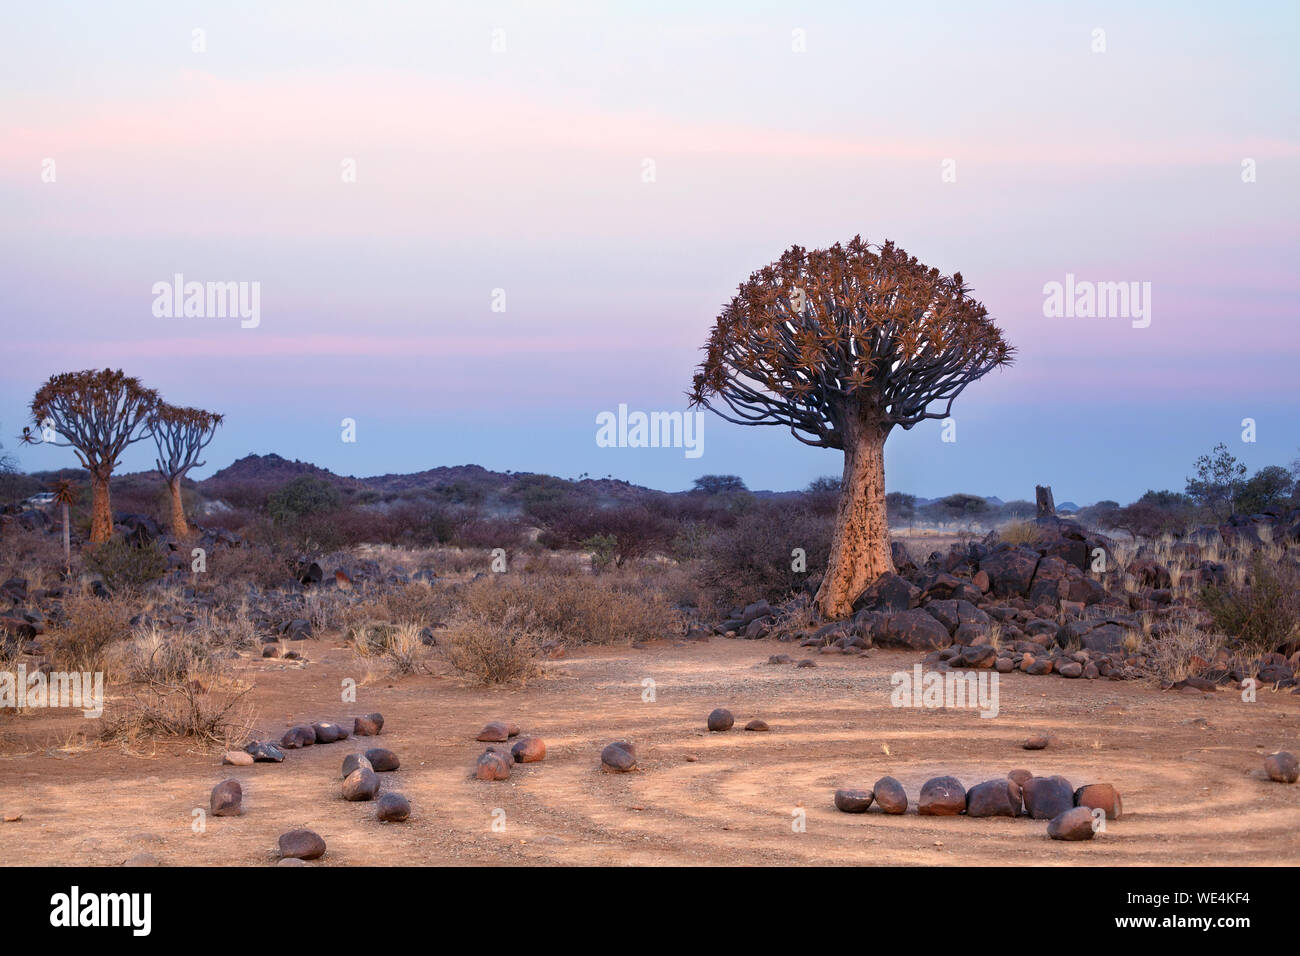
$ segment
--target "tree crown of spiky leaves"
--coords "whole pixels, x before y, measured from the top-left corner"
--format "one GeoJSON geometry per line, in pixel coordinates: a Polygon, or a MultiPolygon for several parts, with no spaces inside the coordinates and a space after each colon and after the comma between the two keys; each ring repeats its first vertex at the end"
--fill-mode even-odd
{"type": "Polygon", "coordinates": [[[59,438],[45,443],[73,448],[81,464],[93,474],[100,475],[111,471],[127,446],[148,436],[147,420],[149,413],[160,401],[158,393],[119,370],[102,369],[63,373],[52,376],[36,393],[30,406],[36,432],[26,426],[23,431],[23,441],[37,444],[39,433],[47,421],[59,438]]]}
{"type": "Polygon", "coordinates": [[[197,460],[199,455],[215,436],[216,429],[223,421],[222,415],[194,408],[173,406],[162,403],[153,409],[149,416],[149,426],[157,448],[156,468],[161,476],[168,481],[184,476],[193,467],[201,467],[204,463],[197,460]]]}
{"type": "Polygon", "coordinates": [[[844,448],[844,433],[853,416],[869,418],[886,432],[895,425],[908,429],[927,418],[942,419],[950,415],[952,403],[967,385],[997,367],[1011,364],[1014,352],[981,303],[971,298],[960,273],[945,276],[889,242],[876,247],[858,236],[846,245],[811,251],[794,245],[778,261],[754,273],[717,318],[690,393],[692,404],[704,405],[732,423],[788,426],[799,441],[819,447],[844,448]],[[943,411],[927,410],[942,402],[943,411]]]}

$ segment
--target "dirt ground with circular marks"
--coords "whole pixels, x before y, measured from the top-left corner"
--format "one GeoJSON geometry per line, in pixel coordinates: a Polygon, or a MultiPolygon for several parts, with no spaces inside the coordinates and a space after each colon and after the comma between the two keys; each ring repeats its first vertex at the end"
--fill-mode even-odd
{"type": "Polygon", "coordinates": [[[785,644],[715,639],[707,643],[585,649],[547,665],[547,676],[524,687],[483,689],[442,677],[419,676],[363,682],[355,705],[340,703],[341,680],[363,674],[351,651],[336,641],[305,642],[309,664],[249,660],[238,666],[257,683],[250,697],[261,735],[277,740],[288,725],[379,711],[387,718],[383,735],[288,752],[284,763],[222,768],[218,755],[175,742],[159,743],[150,754],[127,754],[118,745],[68,743],[92,724],[64,710],[0,716],[0,811],[22,810],[21,822],[0,824],[0,865],[115,865],[135,853],[150,852],[165,865],[271,865],[279,833],[298,827],[315,829],[329,847],[317,865],[701,865],[828,864],[1293,865],[1300,860],[1300,785],[1274,784],[1262,772],[1263,756],[1277,749],[1300,751],[1300,697],[1263,690],[1254,704],[1230,690],[1214,694],[1162,692],[1147,684],[1001,675],[998,717],[982,720],[976,711],[892,707],[890,674],[911,669],[918,654],[877,649],[862,657],[818,655],[815,669],[765,663],[772,653],[810,656],[785,644]],[[1049,841],[1044,820],[918,817],[914,808],[920,785],[929,777],[951,773],[968,786],[1018,769],[1065,776],[1074,786],[1109,781],[1122,793],[1124,814],[1093,841],[1074,844],[1049,841]],[[339,766],[347,752],[384,745],[401,756],[401,770],[381,776],[383,789],[405,793],[414,810],[405,824],[379,824],[373,803],[345,803],[339,793],[339,766]],[[494,718],[511,719],[547,742],[546,761],[515,766],[509,782],[471,780],[480,726],[494,718]],[[913,805],[905,816],[840,814],[831,803],[836,787],[868,787],[885,774],[902,781],[913,805]],[[203,832],[192,831],[193,809],[207,807],[210,787],[228,776],[242,781],[245,815],[207,819],[203,832]],[[638,745],[640,770],[624,775],[601,773],[598,753],[607,742],[626,739],[638,745]],[[724,734],[707,733],[704,718],[717,705],[733,711],[737,726],[724,734]],[[1052,735],[1048,749],[1029,752],[1020,746],[1032,732],[1052,735]],[[755,716],[772,725],[768,734],[740,730],[755,716]],[[654,702],[643,701],[646,677],[654,681],[654,702]]]}

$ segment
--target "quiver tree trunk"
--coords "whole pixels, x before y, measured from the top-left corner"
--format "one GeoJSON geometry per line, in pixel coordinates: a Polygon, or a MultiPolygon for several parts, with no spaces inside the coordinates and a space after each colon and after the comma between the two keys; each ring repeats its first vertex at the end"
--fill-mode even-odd
{"type": "Polygon", "coordinates": [[[92,515],[90,541],[94,543],[102,543],[111,539],[113,527],[108,475],[92,472],[91,478],[92,490],[92,515]]]}
{"type": "Polygon", "coordinates": [[[171,502],[171,524],[173,534],[180,539],[189,537],[189,529],[184,512],[181,487],[181,481],[179,477],[170,480],[168,484],[171,502]]]}
{"type": "Polygon", "coordinates": [[[62,533],[63,547],[65,559],[65,574],[70,576],[70,535],[69,518],[70,512],[69,505],[64,501],[61,505],[62,533]]]}
{"type": "Polygon", "coordinates": [[[883,573],[894,571],[886,510],[883,452],[887,430],[876,425],[856,423],[846,431],[843,478],[827,568],[816,598],[816,606],[823,616],[830,619],[840,619],[851,615],[853,601],[883,573]]]}

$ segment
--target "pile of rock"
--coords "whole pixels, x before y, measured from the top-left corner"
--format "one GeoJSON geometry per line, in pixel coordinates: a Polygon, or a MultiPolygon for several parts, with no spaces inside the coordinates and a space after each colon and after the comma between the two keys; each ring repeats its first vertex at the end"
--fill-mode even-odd
{"type": "Polygon", "coordinates": [[[515,763],[530,763],[544,761],[547,752],[544,740],[534,736],[521,736],[521,728],[516,722],[505,720],[494,720],[485,725],[476,737],[476,741],[489,742],[488,746],[476,761],[473,775],[475,779],[487,781],[503,781],[509,779],[515,763]],[[512,746],[501,746],[518,737],[512,746]]]}
{"type": "MultiPolygon", "coordinates": [[[[1014,770],[1004,778],[985,781],[966,789],[956,777],[946,775],[932,778],[924,783],[918,796],[917,813],[925,816],[1022,817],[1050,821],[1047,834],[1055,840],[1091,840],[1101,818],[1116,820],[1123,814],[1120,795],[1111,784],[1090,784],[1076,789],[1062,776],[1039,777],[1026,770],[1014,770]]],[[[887,776],[876,782],[872,789],[843,789],[835,791],[834,804],[838,810],[848,813],[865,813],[874,803],[884,814],[897,815],[907,812],[909,801],[905,789],[895,778],[887,776]]]]}

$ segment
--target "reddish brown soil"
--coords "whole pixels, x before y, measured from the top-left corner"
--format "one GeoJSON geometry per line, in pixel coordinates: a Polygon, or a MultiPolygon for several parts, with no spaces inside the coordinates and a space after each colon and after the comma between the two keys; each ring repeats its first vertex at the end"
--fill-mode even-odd
{"type": "Polygon", "coordinates": [[[821,655],[814,669],[767,665],[768,654],[794,651],[784,644],[716,639],[706,644],[594,649],[549,664],[547,677],[524,688],[483,689],[428,675],[365,683],[356,705],[340,704],[340,680],[363,675],[351,652],[336,642],[307,642],[308,666],[257,660],[241,664],[258,682],[251,697],[262,733],[277,738],[288,724],[380,710],[388,719],[382,736],[289,752],[285,763],[222,768],[216,755],[168,742],[149,755],[129,755],[116,745],[63,746],[76,731],[96,726],[64,711],[0,717],[0,810],[22,809],[22,822],[0,824],[0,865],[51,864],[113,865],[138,852],[152,853],[165,864],[264,865],[274,863],[277,835],[296,826],[316,829],[330,848],[319,864],[1087,864],[1294,864],[1300,860],[1300,786],[1271,783],[1262,772],[1262,757],[1275,749],[1300,750],[1300,697],[1263,692],[1257,703],[1243,703],[1238,693],[1180,694],[1137,684],[1008,675],[1001,680],[1001,716],[981,720],[974,712],[897,709],[889,704],[889,674],[912,667],[915,653],[875,650],[864,658],[821,655]],[[1111,782],[1123,793],[1125,815],[1090,843],[1050,842],[1044,821],[838,813],[830,800],[835,787],[869,787],[886,773],[902,780],[912,800],[928,777],[951,773],[968,785],[1021,768],[1082,783],[1111,782]],[[343,756],[360,746],[386,746],[401,755],[402,769],[381,779],[410,798],[414,810],[407,824],[376,823],[373,804],[343,802],[337,773],[343,756]],[[480,725],[500,716],[547,740],[546,761],[517,767],[508,783],[470,780],[480,725]],[[192,809],[207,806],[210,787],[229,775],[244,783],[246,814],[209,820],[204,833],[191,831],[192,809]],[[624,776],[599,772],[599,750],[619,738],[638,744],[641,770],[624,776]],[[704,730],[706,714],[720,704],[735,712],[736,729],[719,735],[704,730]],[[1028,753],[1020,745],[1034,731],[1054,735],[1048,749],[1028,753]],[[740,730],[752,716],[768,721],[770,734],[740,730]],[[657,701],[642,702],[644,677],[656,681],[657,701]],[[798,809],[806,810],[806,833],[791,828],[798,809]],[[505,832],[491,828],[497,810],[504,810],[505,832]]]}

